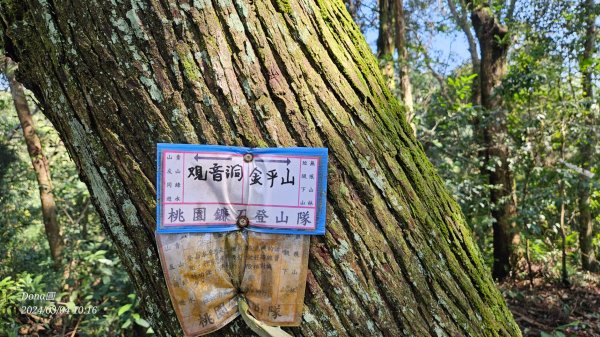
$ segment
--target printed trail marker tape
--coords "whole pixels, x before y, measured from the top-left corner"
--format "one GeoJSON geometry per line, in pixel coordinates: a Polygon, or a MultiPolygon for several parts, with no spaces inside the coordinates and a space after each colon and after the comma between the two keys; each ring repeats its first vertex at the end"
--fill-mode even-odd
{"type": "Polygon", "coordinates": [[[240,315],[253,330],[261,335],[286,336],[285,332],[272,326],[299,326],[301,321],[308,263],[310,236],[325,234],[325,215],[327,176],[327,148],[251,148],[205,145],[173,144],[157,144],[157,224],[156,237],[162,266],[171,298],[179,321],[186,336],[199,336],[218,330],[240,315]]]}

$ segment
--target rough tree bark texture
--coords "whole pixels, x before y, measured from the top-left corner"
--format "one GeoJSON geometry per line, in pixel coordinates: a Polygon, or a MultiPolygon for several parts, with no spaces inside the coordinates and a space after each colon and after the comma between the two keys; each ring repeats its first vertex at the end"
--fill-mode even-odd
{"type": "MultiPolygon", "coordinates": [[[[590,108],[594,97],[593,92],[593,64],[588,63],[594,55],[595,49],[596,28],[594,8],[594,0],[586,0],[584,4],[585,22],[586,31],[584,41],[584,48],[582,56],[583,64],[588,65],[581,68],[583,76],[582,81],[583,96],[586,101],[587,110],[584,115],[587,132],[584,133],[583,138],[579,144],[580,165],[582,169],[590,171],[591,163],[594,158],[594,151],[595,135],[593,131],[595,123],[595,118],[590,108]]],[[[581,254],[582,268],[589,271],[600,271],[600,263],[596,258],[593,243],[593,220],[590,208],[590,178],[585,175],[580,175],[581,183],[579,187],[579,242],[581,254]]]]}
{"type": "Polygon", "coordinates": [[[473,10],[471,18],[479,43],[481,56],[480,60],[479,85],[481,96],[481,105],[486,116],[481,122],[483,136],[484,156],[484,167],[489,180],[489,184],[493,186],[490,192],[491,214],[494,219],[493,232],[494,261],[492,273],[494,278],[502,279],[509,275],[518,261],[517,249],[520,240],[520,236],[516,226],[517,205],[514,190],[514,182],[509,165],[510,152],[506,122],[506,113],[502,107],[501,95],[496,95],[495,89],[501,84],[502,78],[506,72],[507,62],[506,58],[509,46],[508,28],[500,24],[489,7],[481,6],[473,10]]]}
{"type": "Polygon", "coordinates": [[[394,63],[395,38],[394,29],[394,0],[379,0],[379,29],[377,43],[377,57],[379,60],[380,68],[388,88],[393,92],[395,88],[394,63]]]}
{"type": "Polygon", "coordinates": [[[407,43],[406,20],[403,0],[394,0],[395,42],[395,46],[398,53],[399,73],[400,93],[406,118],[416,134],[416,127],[413,121],[414,117],[414,105],[412,93],[412,86],[410,80],[410,72],[408,48],[407,43]]]}
{"type": "MultiPolygon", "coordinates": [[[[140,296],[151,324],[160,336],[181,334],[165,286],[154,241],[155,215],[155,147],[157,142],[200,143],[254,146],[309,146],[330,148],[327,235],[312,239],[303,322],[300,328],[288,329],[297,336],[520,336],[519,330],[493,282],[471,237],[459,208],[425,156],[383,80],[376,61],[341,1],[183,1],[83,2],[23,1],[2,1],[2,23],[4,49],[20,63],[20,79],[35,92],[67,146],[93,196],[107,234],[112,238],[140,296]]],[[[235,336],[250,334],[239,319],[218,334],[235,336]]]]}
{"type": "Polygon", "coordinates": [[[15,79],[14,71],[17,65],[9,58],[4,58],[6,63],[6,71],[4,72],[8,80],[15,108],[20,122],[27,148],[37,180],[39,188],[43,220],[46,235],[49,246],[51,258],[56,266],[60,266],[64,243],[57,218],[56,207],[53,194],[53,189],[48,161],[43,152],[40,140],[36,133],[23,85],[15,79]]]}

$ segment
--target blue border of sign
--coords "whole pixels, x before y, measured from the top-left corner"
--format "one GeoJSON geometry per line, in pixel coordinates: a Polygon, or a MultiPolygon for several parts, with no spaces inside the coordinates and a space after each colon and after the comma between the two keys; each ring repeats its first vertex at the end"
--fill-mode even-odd
{"type": "Polygon", "coordinates": [[[310,230],[294,229],[280,229],[248,226],[246,230],[264,233],[286,234],[321,235],[325,234],[326,215],[327,187],[328,148],[305,148],[301,147],[283,148],[254,148],[214,145],[184,144],[158,143],[157,148],[156,165],[157,169],[156,180],[157,191],[156,200],[156,226],[157,233],[179,233],[198,232],[202,233],[215,232],[224,232],[238,230],[238,226],[234,225],[220,225],[165,227],[161,226],[161,196],[162,152],[166,150],[199,151],[208,152],[245,154],[249,153],[254,155],[265,154],[302,155],[320,157],[317,192],[317,205],[316,224],[315,229],[310,230]]]}

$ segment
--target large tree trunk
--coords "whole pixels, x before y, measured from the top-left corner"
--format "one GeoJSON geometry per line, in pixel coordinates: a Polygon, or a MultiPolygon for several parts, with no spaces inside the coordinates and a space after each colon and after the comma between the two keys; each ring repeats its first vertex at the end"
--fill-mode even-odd
{"type": "MultiPolygon", "coordinates": [[[[20,63],[20,79],[33,90],[67,146],[91,192],[102,221],[136,287],[152,325],[160,336],[181,334],[166,289],[155,244],[155,150],[157,142],[202,143],[254,146],[301,146],[328,147],[330,157],[326,236],[312,237],[303,323],[290,331],[299,336],[403,336],[520,336],[519,330],[493,282],[471,237],[460,210],[418,144],[379,72],[377,63],[341,1],[198,1],[167,4],[156,0],[118,6],[105,2],[2,1],[2,20],[4,49],[20,63]]],[[[250,334],[239,318],[219,333],[234,336],[250,334]]]]}
{"type": "Polygon", "coordinates": [[[389,89],[393,92],[395,88],[394,65],[395,36],[394,31],[394,0],[379,0],[379,30],[377,42],[377,57],[379,60],[380,67],[386,83],[389,89]]]}
{"type": "Polygon", "coordinates": [[[509,164],[510,152],[506,122],[506,113],[502,106],[501,96],[496,94],[496,89],[501,84],[502,78],[506,72],[507,62],[506,58],[509,45],[508,29],[500,24],[489,7],[481,6],[473,10],[471,18],[479,43],[481,55],[479,77],[479,85],[481,96],[481,105],[487,117],[481,123],[483,136],[484,156],[484,169],[488,175],[489,183],[492,187],[490,191],[491,214],[494,219],[493,230],[493,237],[494,257],[492,274],[494,278],[502,279],[509,275],[515,266],[518,258],[517,249],[520,238],[516,225],[517,210],[514,183],[509,164]]]}
{"type": "Polygon", "coordinates": [[[414,121],[414,103],[412,93],[412,86],[410,80],[410,75],[409,56],[407,42],[406,21],[403,0],[394,0],[395,26],[395,45],[398,52],[399,73],[400,93],[406,118],[416,135],[416,127],[414,121]]]}
{"type": "Polygon", "coordinates": [[[14,71],[17,65],[9,58],[4,58],[6,63],[6,69],[5,74],[8,80],[14,104],[23,133],[27,148],[37,180],[39,188],[43,221],[51,257],[56,267],[61,266],[61,260],[64,243],[57,217],[56,207],[53,193],[53,189],[47,157],[44,155],[40,140],[35,131],[35,128],[26,97],[23,85],[15,79],[14,71]]]}
{"type": "MultiPolygon", "coordinates": [[[[593,131],[595,118],[591,110],[591,106],[594,97],[593,92],[593,67],[591,62],[595,49],[596,28],[594,8],[594,0],[586,0],[584,4],[585,22],[586,31],[584,41],[584,48],[582,56],[582,86],[586,109],[584,116],[584,121],[587,132],[583,132],[583,138],[579,143],[579,149],[580,167],[584,170],[589,171],[591,167],[594,154],[595,135],[593,131]]],[[[584,174],[580,175],[581,183],[579,187],[579,242],[581,254],[582,268],[589,271],[600,271],[600,264],[596,259],[593,243],[593,220],[590,208],[590,178],[584,174]]]]}

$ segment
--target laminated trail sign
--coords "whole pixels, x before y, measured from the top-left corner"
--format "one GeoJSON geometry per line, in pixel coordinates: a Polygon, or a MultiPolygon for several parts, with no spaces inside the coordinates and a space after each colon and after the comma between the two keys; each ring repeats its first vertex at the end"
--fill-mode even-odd
{"type": "Polygon", "coordinates": [[[298,326],[301,321],[308,262],[310,235],[325,234],[326,177],[327,173],[327,148],[251,148],[205,145],[171,144],[157,144],[157,224],[156,237],[162,266],[173,305],[182,328],[187,336],[198,336],[212,332],[226,325],[241,313],[249,325],[263,324],[274,326],[298,326]],[[254,317],[250,324],[246,311],[254,317]]]}

